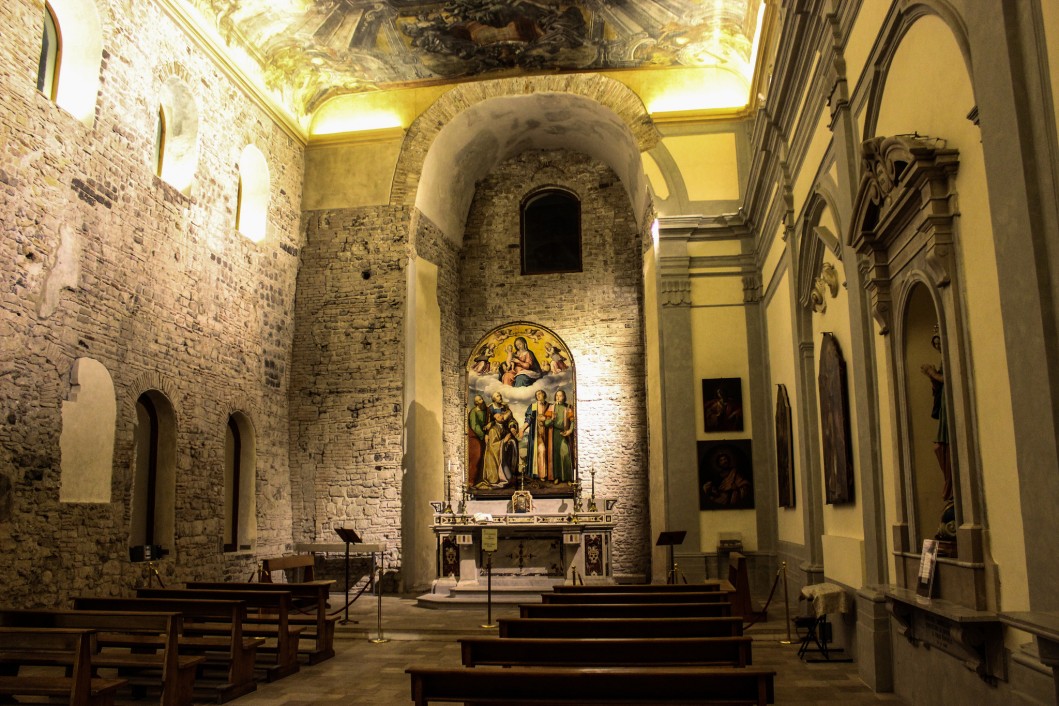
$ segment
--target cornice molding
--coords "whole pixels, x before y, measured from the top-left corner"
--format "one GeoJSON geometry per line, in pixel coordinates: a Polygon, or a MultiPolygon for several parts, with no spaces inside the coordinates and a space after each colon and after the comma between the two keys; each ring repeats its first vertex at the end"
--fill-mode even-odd
{"type": "Polygon", "coordinates": [[[288,109],[275,100],[257,84],[258,83],[230,59],[225,48],[202,23],[201,19],[181,6],[178,0],[156,0],[159,6],[197,46],[214,62],[224,75],[240,89],[282,129],[291,137],[304,146],[308,141],[307,132],[288,109]]]}

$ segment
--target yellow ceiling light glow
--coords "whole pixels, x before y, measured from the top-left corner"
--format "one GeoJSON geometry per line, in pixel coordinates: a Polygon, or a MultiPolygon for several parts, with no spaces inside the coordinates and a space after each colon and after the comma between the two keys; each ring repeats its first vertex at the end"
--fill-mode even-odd
{"type": "Polygon", "coordinates": [[[317,136],[399,129],[406,126],[400,106],[396,105],[394,93],[384,92],[375,92],[366,94],[359,94],[339,96],[323,104],[315,113],[309,130],[310,135],[317,136]]]}

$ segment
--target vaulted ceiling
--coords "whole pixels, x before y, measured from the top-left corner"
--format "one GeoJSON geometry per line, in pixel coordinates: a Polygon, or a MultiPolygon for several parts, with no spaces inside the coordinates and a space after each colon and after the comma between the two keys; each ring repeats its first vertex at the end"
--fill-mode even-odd
{"type": "Polygon", "coordinates": [[[448,0],[440,3],[421,0],[168,0],[169,6],[209,37],[232,62],[304,127],[314,112],[330,98],[491,78],[573,72],[606,72],[617,78],[637,76],[631,84],[656,88],[640,91],[641,95],[659,93],[658,87],[682,72],[710,72],[738,79],[744,88],[741,106],[749,102],[755,59],[755,42],[764,4],[761,0],[448,0]]]}

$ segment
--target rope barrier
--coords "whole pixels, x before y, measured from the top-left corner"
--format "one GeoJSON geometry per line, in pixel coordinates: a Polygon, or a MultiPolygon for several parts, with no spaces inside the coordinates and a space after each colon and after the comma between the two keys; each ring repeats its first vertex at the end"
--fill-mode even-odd
{"type": "Polygon", "coordinates": [[[776,575],[765,604],[759,612],[757,617],[756,617],[748,623],[744,624],[743,629],[745,631],[752,627],[761,620],[762,617],[765,616],[773,598],[779,581],[782,569],[777,571],[776,575]]]}

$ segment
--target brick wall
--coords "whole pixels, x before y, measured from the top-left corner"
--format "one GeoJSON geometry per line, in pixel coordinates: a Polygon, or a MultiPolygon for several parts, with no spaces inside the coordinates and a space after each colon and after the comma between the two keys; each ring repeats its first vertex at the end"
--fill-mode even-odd
{"type": "Polygon", "coordinates": [[[162,388],[174,405],[177,427],[176,550],[160,567],[167,580],[248,576],[255,557],[223,555],[223,462],[226,421],[232,410],[245,411],[255,427],[257,459],[258,552],[281,553],[291,542],[287,390],[293,322],[293,295],[298,263],[303,149],[255,106],[151,3],[98,2],[104,27],[101,84],[94,124],[88,128],[35,91],[42,5],[35,0],[12,0],[0,6],[5,35],[0,58],[0,234],[0,406],[0,506],[11,510],[0,514],[0,550],[9,568],[3,579],[9,605],[55,605],[71,594],[100,591],[102,581],[116,592],[140,580],[140,569],[127,563],[136,398],[148,388],[162,388]],[[68,374],[74,359],[85,356],[102,361],[114,380],[118,402],[112,502],[105,504],[59,504],[61,404],[69,392],[68,374]],[[153,176],[152,157],[159,85],[169,75],[182,75],[199,106],[199,163],[190,197],[183,195],[153,176]],[[252,140],[268,158],[271,180],[269,236],[254,245],[234,231],[239,153],[252,140]]]}
{"type": "Polygon", "coordinates": [[[297,364],[291,375],[291,475],[295,511],[294,534],[297,541],[339,541],[332,531],[335,526],[354,526],[366,542],[388,541],[387,567],[399,566],[404,409],[403,404],[405,318],[409,209],[379,207],[308,212],[303,220],[306,239],[298,281],[294,354],[297,364]]]}

